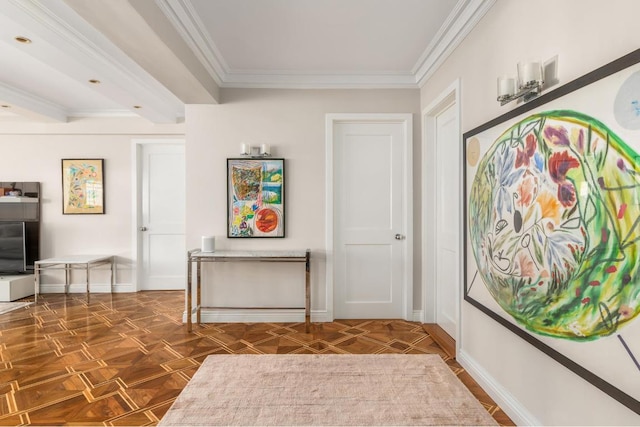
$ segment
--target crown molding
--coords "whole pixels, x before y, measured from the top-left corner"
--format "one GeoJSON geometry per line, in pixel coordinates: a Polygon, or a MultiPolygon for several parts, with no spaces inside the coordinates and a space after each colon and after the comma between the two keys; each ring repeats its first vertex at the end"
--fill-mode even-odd
{"type": "Polygon", "coordinates": [[[491,7],[495,4],[496,0],[460,0],[448,18],[418,61],[413,69],[418,86],[422,87],[425,83],[437,70],[448,57],[471,31],[491,7]]]}
{"type": "Polygon", "coordinates": [[[281,89],[414,89],[418,87],[412,74],[382,74],[360,75],[350,75],[337,73],[319,74],[300,74],[281,72],[257,72],[253,73],[230,73],[222,87],[227,88],[258,88],[281,89]]]}
{"type": "Polygon", "coordinates": [[[187,0],[155,0],[158,6],[175,28],[216,83],[222,87],[225,80],[229,73],[229,68],[214,42],[209,35],[191,3],[187,0]]]}
{"type": "Polygon", "coordinates": [[[342,74],[338,71],[331,73],[313,73],[297,74],[293,72],[281,70],[268,72],[262,71],[234,70],[229,67],[219,50],[205,29],[190,0],[155,0],[158,5],[216,82],[222,88],[266,88],[317,89],[337,88],[341,89],[354,88],[419,88],[439,67],[497,0],[460,0],[439,31],[434,39],[420,57],[409,74],[342,74]]]}

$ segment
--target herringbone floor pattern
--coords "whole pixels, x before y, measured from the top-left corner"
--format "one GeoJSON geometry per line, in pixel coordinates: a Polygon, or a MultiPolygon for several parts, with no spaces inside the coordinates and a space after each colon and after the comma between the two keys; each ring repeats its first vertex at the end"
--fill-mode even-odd
{"type": "Polygon", "coordinates": [[[181,321],[184,306],[183,291],[155,291],[130,294],[94,294],[88,303],[85,296],[44,295],[36,305],[0,315],[0,425],[156,425],[206,357],[213,354],[268,353],[273,354],[298,353],[436,353],[441,355],[451,368],[501,425],[515,425],[482,390],[455,360],[449,358],[424,330],[420,324],[397,320],[349,320],[313,324],[311,334],[304,333],[304,323],[208,324],[196,327],[190,335],[181,321]]]}

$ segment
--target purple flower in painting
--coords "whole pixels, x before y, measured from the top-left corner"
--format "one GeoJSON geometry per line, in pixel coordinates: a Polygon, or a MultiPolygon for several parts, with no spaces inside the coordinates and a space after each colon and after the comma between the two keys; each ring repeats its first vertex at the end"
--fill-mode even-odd
{"type": "Polygon", "coordinates": [[[576,168],[580,166],[578,160],[572,157],[571,157],[566,151],[554,153],[549,160],[549,173],[552,179],[558,186],[558,199],[564,207],[569,207],[575,204],[576,200],[575,189],[574,185],[566,179],[566,175],[571,168],[576,168]]]}
{"type": "Polygon", "coordinates": [[[624,171],[626,170],[626,166],[623,159],[621,158],[619,158],[617,162],[617,164],[618,168],[622,171],[624,171]]]}
{"type": "Polygon", "coordinates": [[[580,129],[578,135],[578,137],[576,143],[578,151],[583,154],[584,152],[584,130],[582,129],[580,129]]]}
{"type": "Polygon", "coordinates": [[[515,167],[518,168],[523,165],[529,167],[531,158],[536,152],[537,144],[535,136],[533,134],[529,134],[526,138],[525,146],[525,150],[523,151],[518,148],[517,147],[517,151],[515,163],[515,167]]]}
{"type": "Polygon", "coordinates": [[[557,127],[547,126],[544,130],[544,134],[545,138],[555,145],[565,146],[569,146],[570,142],[568,137],[566,128],[562,127],[557,127]]]}
{"type": "Polygon", "coordinates": [[[576,201],[575,186],[571,183],[566,181],[558,185],[558,199],[564,207],[568,207],[573,205],[576,201]]]}

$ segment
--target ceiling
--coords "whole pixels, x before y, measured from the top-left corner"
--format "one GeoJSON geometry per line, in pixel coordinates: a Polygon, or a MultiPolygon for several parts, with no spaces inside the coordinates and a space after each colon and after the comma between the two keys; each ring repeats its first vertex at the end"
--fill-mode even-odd
{"type": "Polygon", "coordinates": [[[177,123],[183,118],[185,103],[219,103],[219,88],[418,88],[423,84],[487,11],[496,0],[1,0],[0,5],[0,121],[67,122],[76,117],[143,117],[155,123],[177,123]],[[16,36],[30,39],[28,43],[18,42],[16,36]]]}

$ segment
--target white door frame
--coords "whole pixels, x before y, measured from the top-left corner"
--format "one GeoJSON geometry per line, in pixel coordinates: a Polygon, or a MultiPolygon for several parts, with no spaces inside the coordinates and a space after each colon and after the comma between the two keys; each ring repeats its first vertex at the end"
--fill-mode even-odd
{"type": "Polygon", "coordinates": [[[330,322],[334,320],[334,255],[335,251],[334,242],[334,169],[333,159],[334,153],[334,126],[339,123],[398,123],[403,124],[406,137],[403,162],[405,169],[405,174],[403,180],[403,190],[408,197],[404,197],[403,208],[405,225],[406,229],[401,232],[407,237],[404,241],[406,245],[406,265],[404,273],[405,280],[402,286],[403,290],[403,315],[405,320],[413,320],[413,179],[412,166],[413,122],[411,113],[337,113],[335,114],[326,114],[326,165],[325,169],[326,185],[326,238],[326,298],[327,314],[330,322]]]}
{"type": "Polygon", "coordinates": [[[142,225],[142,205],[141,201],[142,187],[142,146],[150,144],[180,144],[185,145],[185,139],[168,139],[151,138],[147,139],[132,139],[132,151],[131,155],[132,163],[132,219],[131,240],[132,244],[133,266],[135,270],[132,275],[135,281],[135,291],[141,291],[143,269],[141,264],[142,262],[142,237],[138,230],[142,225]]]}
{"type": "MultiPolygon", "coordinates": [[[[457,116],[459,127],[461,122],[460,81],[458,78],[422,111],[422,127],[423,131],[422,146],[422,270],[423,323],[435,323],[436,319],[436,231],[436,207],[437,199],[436,184],[437,180],[436,173],[436,116],[449,107],[453,105],[457,116]]],[[[456,344],[458,348],[461,340],[461,297],[460,287],[456,287],[456,300],[458,316],[457,322],[457,336],[456,344]]],[[[462,161],[459,162],[460,183],[462,183],[462,161]]],[[[459,248],[462,248],[462,233],[460,233],[459,248]]],[[[461,214],[459,227],[461,231],[463,219],[461,214]]],[[[460,267],[463,268],[462,257],[460,257],[460,267]]],[[[460,129],[458,129],[459,141],[461,141],[460,129]]],[[[460,197],[462,200],[462,193],[460,188],[460,197]]]]}

